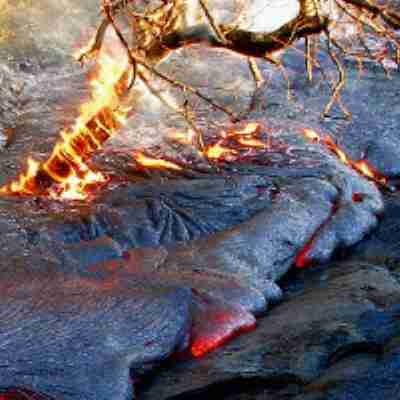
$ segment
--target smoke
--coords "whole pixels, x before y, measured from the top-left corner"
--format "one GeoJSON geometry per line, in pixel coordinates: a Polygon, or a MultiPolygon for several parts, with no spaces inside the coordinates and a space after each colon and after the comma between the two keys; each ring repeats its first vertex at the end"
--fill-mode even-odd
{"type": "Polygon", "coordinates": [[[94,31],[98,18],[98,2],[91,0],[42,0],[38,1],[26,0],[0,0],[0,25],[1,29],[0,36],[0,61],[4,61],[7,56],[7,50],[12,57],[39,58],[48,53],[62,57],[72,54],[74,48],[94,31]]]}
{"type": "Polygon", "coordinates": [[[254,32],[273,32],[297,17],[300,11],[300,5],[298,0],[256,0],[250,2],[245,12],[245,20],[243,28],[247,29],[254,32]]]}

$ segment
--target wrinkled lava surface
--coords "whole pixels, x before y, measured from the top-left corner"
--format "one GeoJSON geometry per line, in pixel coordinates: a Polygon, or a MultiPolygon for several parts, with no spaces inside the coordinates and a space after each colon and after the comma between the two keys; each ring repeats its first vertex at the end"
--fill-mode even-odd
{"type": "MultiPolygon", "coordinates": [[[[397,194],[385,199],[375,184],[358,175],[321,145],[307,142],[301,132],[306,127],[331,134],[355,160],[364,157],[395,182],[398,172],[399,108],[395,100],[400,87],[395,71],[390,81],[378,69],[368,65],[361,80],[349,60],[349,82],[342,99],[353,113],[352,122],[342,120],[339,113],[323,123],[318,117],[330,94],[318,75],[314,85],[306,82],[302,57],[290,51],[285,60],[294,84],[295,102],[287,102],[285,81],[271,66],[260,64],[270,84],[257,92],[256,106],[246,120],[260,122],[274,146],[262,152],[248,152],[239,163],[206,164],[189,151],[171,145],[165,137],[169,130],[182,127],[182,122],[151,99],[138,96],[137,109],[126,127],[92,162],[113,178],[90,203],[60,203],[41,198],[0,198],[0,306],[1,388],[20,387],[58,399],[128,399],[140,385],[144,398],[181,398],[215,392],[227,398],[254,398],[267,395],[277,399],[339,399],[350,393],[362,399],[365,382],[376,381],[377,395],[397,393],[390,387],[398,362],[398,303],[400,288],[396,274],[397,240],[397,194]],[[183,174],[140,169],[129,154],[138,148],[158,151],[189,166],[183,174]],[[255,332],[240,337],[214,353],[199,359],[237,334],[254,329],[257,317],[264,316],[255,332]],[[143,384],[142,376],[173,355],[174,361],[143,384]],[[324,262],[326,266],[313,271],[288,272],[292,266],[324,262]],[[348,260],[329,264],[334,254],[348,260]],[[353,381],[344,377],[355,370],[353,381]],[[379,230],[371,234],[383,217],[379,230]]],[[[65,11],[55,6],[40,11],[5,20],[17,34],[0,44],[1,130],[13,130],[13,140],[0,154],[0,184],[4,184],[18,173],[27,155],[40,159],[46,158],[61,129],[71,124],[88,93],[85,71],[68,56],[72,45],[78,41],[81,24],[93,24],[96,15],[85,2],[65,11]],[[33,24],[33,33],[21,35],[28,24],[33,24]],[[64,32],[53,27],[66,25],[73,24],[64,32]],[[53,24],[43,33],[44,20],[53,24]]],[[[162,66],[167,71],[182,71],[182,77],[238,111],[246,109],[252,92],[246,61],[225,53],[193,48],[162,66]],[[232,74],[218,67],[222,58],[232,74]]],[[[198,105],[198,118],[210,142],[219,130],[230,124],[218,113],[198,105]]]]}

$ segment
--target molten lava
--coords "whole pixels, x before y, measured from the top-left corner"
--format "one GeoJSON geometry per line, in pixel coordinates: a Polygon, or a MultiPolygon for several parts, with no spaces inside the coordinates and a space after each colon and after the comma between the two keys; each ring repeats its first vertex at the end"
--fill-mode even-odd
{"type": "Polygon", "coordinates": [[[147,168],[163,169],[167,169],[179,171],[183,169],[182,167],[175,163],[162,159],[158,158],[154,158],[150,156],[148,156],[141,152],[137,151],[133,152],[133,156],[136,162],[141,165],[147,168]]]}
{"type": "Polygon", "coordinates": [[[249,122],[242,128],[233,129],[227,132],[223,131],[221,134],[222,139],[221,139],[214,144],[207,146],[204,152],[204,156],[211,161],[215,160],[219,161],[232,162],[237,160],[241,154],[241,152],[251,149],[260,150],[265,150],[269,148],[270,144],[258,138],[262,125],[256,122],[249,122]]]}
{"type": "Polygon", "coordinates": [[[223,140],[221,140],[216,143],[207,147],[204,153],[207,159],[212,160],[218,160],[223,159],[227,161],[238,154],[237,150],[227,147],[223,145],[223,140]]]}
{"type": "MultiPolygon", "coordinates": [[[[91,99],[81,106],[80,115],[72,128],[68,131],[61,132],[61,138],[56,144],[48,160],[44,162],[38,162],[29,157],[27,161],[27,169],[14,181],[0,189],[0,193],[8,195],[29,195],[46,196],[54,199],[71,200],[83,200],[88,198],[94,186],[105,183],[107,179],[103,174],[90,168],[88,161],[92,154],[102,148],[103,144],[123,125],[128,112],[122,108],[123,97],[129,85],[128,62],[122,63],[116,58],[100,53],[97,64],[97,72],[91,80],[91,99]]],[[[244,156],[253,155],[260,151],[264,152],[271,148],[271,137],[262,138],[262,124],[255,122],[249,122],[241,126],[222,131],[216,142],[205,147],[203,151],[204,157],[211,162],[235,162],[244,156]]],[[[322,144],[342,162],[366,177],[382,185],[388,181],[364,160],[352,161],[328,135],[321,136],[311,129],[304,129],[304,135],[309,141],[322,144]]],[[[147,168],[181,171],[183,167],[173,161],[152,157],[136,150],[133,155],[137,164],[147,168]]],[[[186,145],[193,145],[195,132],[190,130],[186,133],[176,133],[169,138],[186,145]]]]}
{"type": "Polygon", "coordinates": [[[47,161],[40,163],[32,159],[28,159],[28,167],[26,172],[21,174],[17,180],[2,188],[0,192],[9,195],[44,195],[54,199],[81,200],[86,199],[90,193],[90,187],[103,183],[108,179],[101,173],[94,171],[88,166],[87,161],[94,152],[102,148],[104,142],[112,136],[123,125],[127,112],[121,108],[121,101],[128,82],[127,65],[104,54],[99,57],[97,72],[91,82],[91,101],[81,106],[80,115],[70,131],[61,132],[61,138],[56,144],[51,155],[47,161]]]}
{"type": "Polygon", "coordinates": [[[250,313],[246,313],[245,318],[241,315],[228,315],[230,314],[221,315],[221,320],[215,322],[215,327],[213,331],[196,336],[190,346],[190,351],[193,357],[200,358],[222,346],[232,339],[244,333],[250,332],[256,329],[256,320],[250,313]]]}
{"type": "Polygon", "coordinates": [[[355,161],[349,158],[345,153],[333,140],[329,135],[324,135],[323,137],[311,129],[306,128],[303,131],[305,138],[312,142],[321,144],[324,146],[337,157],[340,161],[356,171],[361,175],[373,181],[378,184],[383,185],[387,185],[387,179],[372,166],[368,161],[364,160],[357,160],[355,161]]]}
{"type": "Polygon", "coordinates": [[[168,137],[170,140],[181,144],[184,145],[193,145],[195,139],[196,133],[191,129],[189,129],[187,133],[181,132],[174,132],[169,134],[168,137]]]}
{"type": "MultiPolygon", "coordinates": [[[[258,137],[262,129],[262,125],[257,122],[250,122],[241,127],[236,127],[232,128],[227,131],[221,131],[218,138],[215,143],[207,145],[200,153],[211,163],[216,162],[222,162],[231,163],[236,161],[241,158],[244,154],[248,154],[249,150],[258,151],[264,151],[271,148],[269,137],[267,143],[258,137]]],[[[142,152],[136,151],[133,154],[135,161],[143,167],[152,168],[176,170],[182,170],[183,167],[171,161],[146,155],[142,152]]],[[[191,129],[186,133],[179,132],[169,133],[168,136],[169,140],[185,145],[193,145],[196,133],[191,129]]]]}
{"type": "MultiPolygon", "coordinates": [[[[305,138],[314,143],[319,143],[326,147],[331,152],[343,163],[347,165],[361,175],[371,180],[380,185],[387,185],[387,179],[377,171],[365,160],[359,160],[355,161],[349,158],[339,147],[330,136],[326,135],[323,137],[316,132],[310,129],[304,129],[303,132],[305,138]]],[[[324,227],[325,225],[329,223],[337,211],[337,207],[335,206],[327,220],[320,227],[297,255],[295,262],[296,268],[304,268],[308,266],[312,263],[312,258],[310,255],[313,249],[315,243],[314,243],[320,232],[324,227]]],[[[355,192],[352,195],[353,202],[358,203],[362,202],[364,198],[364,194],[355,192]]]]}

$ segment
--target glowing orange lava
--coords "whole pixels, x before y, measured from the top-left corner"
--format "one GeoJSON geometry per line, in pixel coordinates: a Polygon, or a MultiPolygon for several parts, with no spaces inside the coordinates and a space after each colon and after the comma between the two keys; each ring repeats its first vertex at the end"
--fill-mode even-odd
{"type": "Polygon", "coordinates": [[[182,167],[177,164],[173,163],[173,162],[158,158],[154,158],[150,156],[148,156],[143,153],[139,151],[134,151],[133,156],[136,162],[141,165],[147,168],[162,169],[167,169],[179,171],[183,169],[182,167]]]}
{"type": "MultiPolygon", "coordinates": [[[[247,154],[248,150],[261,151],[270,148],[270,143],[257,138],[262,126],[259,122],[250,122],[243,126],[232,128],[227,131],[221,131],[219,134],[220,138],[213,144],[207,145],[202,151],[198,150],[210,163],[217,162],[224,162],[231,163],[237,161],[243,154],[247,154]]],[[[150,169],[166,169],[180,171],[183,167],[171,161],[147,155],[140,151],[134,151],[133,156],[137,164],[150,169]]],[[[167,138],[172,141],[185,145],[193,145],[196,134],[193,130],[189,129],[186,133],[182,132],[173,132],[168,134],[167,138]]]]}
{"type": "Polygon", "coordinates": [[[28,159],[28,167],[26,172],[21,174],[16,181],[12,182],[1,189],[1,193],[9,195],[44,195],[54,199],[69,200],[85,200],[89,195],[91,186],[103,183],[108,179],[101,173],[94,171],[88,166],[87,161],[94,152],[102,148],[104,142],[112,136],[123,125],[127,112],[121,108],[121,99],[126,87],[128,79],[127,72],[127,64],[103,54],[98,59],[96,74],[91,81],[91,100],[81,106],[80,115],[71,130],[61,132],[61,138],[56,144],[51,155],[47,161],[40,163],[32,159],[28,159]]]}
{"type": "Polygon", "coordinates": [[[223,140],[219,141],[213,145],[208,146],[205,150],[204,155],[210,160],[219,160],[223,158],[225,159],[229,159],[230,157],[238,155],[238,152],[234,149],[227,147],[223,145],[223,140]]]}
{"type": "Polygon", "coordinates": [[[268,148],[269,146],[261,140],[253,138],[254,137],[245,136],[241,136],[235,139],[241,145],[245,147],[251,148],[264,149],[268,148]]]}
{"type": "MultiPolygon", "coordinates": [[[[320,143],[335,155],[340,161],[356,171],[361,175],[373,181],[378,184],[383,185],[387,185],[387,179],[377,171],[365,160],[359,160],[355,161],[349,158],[342,149],[340,149],[330,136],[326,135],[323,137],[313,130],[307,128],[303,130],[305,138],[314,143],[320,143]]],[[[312,263],[312,258],[310,255],[312,251],[320,230],[328,223],[335,214],[337,210],[336,205],[332,210],[331,214],[328,218],[314,234],[311,238],[297,255],[295,262],[296,268],[304,268],[308,266],[312,263]]],[[[352,201],[356,203],[362,202],[365,194],[356,192],[352,194],[352,201]]]]}
{"type": "Polygon", "coordinates": [[[329,150],[343,163],[347,165],[356,171],[361,175],[373,181],[378,184],[383,185],[387,185],[387,179],[374,168],[368,161],[364,160],[357,160],[355,161],[349,158],[346,154],[333,140],[329,135],[324,135],[323,137],[316,132],[311,129],[307,128],[303,130],[304,137],[313,143],[319,143],[323,145],[329,150]]]}
{"type": "Polygon", "coordinates": [[[207,146],[203,153],[206,158],[211,161],[220,161],[233,162],[239,158],[241,151],[251,149],[260,150],[264,150],[270,147],[269,143],[265,142],[257,137],[257,136],[261,130],[262,125],[256,122],[250,122],[241,128],[236,128],[229,131],[222,131],[220,135],[222,138],[214,144],[207,146]]]}
{"type": "Polygon", "coordinates": [[[249,321],[245,321],[242,326],[235,327],[235,329],[230,328],[231,331],[223,326],[223,322],[220,323],[222,332],[218,332],[213,335],[197,338],[191,345],[190,351],[192,355],[196,358],[200,358],[222,346],[234,338],[241,335],[241,334],[250,332],[256,329],[256,322],[254,317],[250,316],[249,321]]]}
{"type": "Polygon", "coordinates": [[[254,135],[260,132],[261,126],[259,123],[255,122],[249,122],[241,129],[236,129],[229,134],[227,135],[229,136],[252,135],[254,135]]]}
{"type": "Polygon", "coordinates": [[[194,142],[195,137],[196,133],[191,129],[189,129],[188,132],[174,132],[169,134],[168,136],[170,140],[177,142],[184,145],[192,145],[194,142]]]}

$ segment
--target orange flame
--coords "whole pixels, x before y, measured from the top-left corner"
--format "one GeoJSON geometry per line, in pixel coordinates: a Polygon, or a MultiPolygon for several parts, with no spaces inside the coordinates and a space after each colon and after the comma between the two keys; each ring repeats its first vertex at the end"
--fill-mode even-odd
{"type": "Polygon", "coordinates": [[[155,158],[148,156],[141,152],[137,151],[133,152],[133,156],[137,163],[138,163],[143,166],[148,168],[163,169],[177,170],[178,171],[182,170],[182,167],[170,161],[165,160],[163,159],[155,158]]]}
{"type": "Polygon", "coordinates": [[[40,164],[33,159],[28,157],[27,162],[27,169],[26,173],[22,173],[17,181],[12,182],[7,186],[1,188],[0,193],[8,194],[8,192],[26,194],[33,194],[34,188],[30,184],[33,177],[39,172],[40,164]]]}
{"type": "Polygon", "coordinates": [[[184,132],[175,132],[171,133],[168,135],[169,139],[178,143],[185,145],[192,145],[194,142],[195,137],[196,133],[191,129],[189,129],[186,133],[184,132]]]}
{"type": "Polygon", "coordinates": [[[369,178],[374,180],[383,185],[387,184],[388,181],[386,177],[385,177],[381,174],[368,163],[368,161],[364,160],[359,160],[354,162],[354,168],[360,173],[369,178]]]}
{"type": "Polygon", "coordinates": [[[241,129],[236,129],[233,131],[231,135],[233,136],[244,135],[253,135],[259,132],[261,128],[261,125],[257,122],[251,122],[241,129]]]}
{"type": "Polygon", "coordinates": [[[223,141],[221,140],[216,143],[217,144],[211,145],[209,146],[205,149],[204,154],[208,159],[213,160],[227,159],[230,157],[235,156],[239,153],[237,151],[231,148],[223,146],[223,141]]]}
{"type": "Polygon", "coordinates": [[[2,188],[1,193],[12,195],[46,195],[54,199],[71,200],[85,200],[89,195],[89,186],[105,182],[106,178],[102,173],[93,171],[87,164],[88,157],[101,148],[105,141],[111,137],[124,122],[127,111],[120,108],[121,98],[128,78],[126,75],[127,67],[126,63],[121,63],[103,53],[98,60],[98,72],[91,82],[92,92],[90,101],[81,106],[80,115],[71,130],[61,132],[61,138],[56,144],[48,160],[42,164],[28,158],[28,169],[26,173],[22,173],[17,180],[2,188]]]}
{"type": "Polygon", "coordinates": [[[303,131],[304,136],[309,140],[312,141],[319,143],[320,141],[320,137],[316,132],[311,129],[307,128],[306,127],[303,131]]]}
{"type": "Polygon", "coordinates": [[[252,148],[265,149],[269,147],[267,144],[260,140],[252,137],[245,136],[241,136],[235,139],[240,144],[245,147],[252,148]]]}
{"type": "Polygon", "coordinates": [[[259,132],[262,126],[257,122],[248,122],[243,128],[237,129],[227,132],[223,131],[221,134],[222,139],[212,145],[207,146],[204,152],[204,156],[210,160],[216,160],[233,161],[237,159],[240,150],[245,150],[250,148],[259,149],[267,149],[270,145],[255,137],[259,132]],[[239,146],[232,147],[232,143],[229,143],[230,139],[235,141],[239,146]]]}
{"type": "Polygon", "coordinates": [[[304,137],[310,141],[323,144],[326,148],[332,152],[341,162],[347,165],[356,171],[360,174],[373,181],[379,184],[383,185],[387,184],[387,179],[370,165],[367,160],[357,160],[355,161],[349,158],[346,154],[333,140],[330,136],[326,135],[322,137],[316,132],[311,129],[307,128],[303,130],[304,137]]]}
{"type": "MultiPolygon", "coordinates": [[[[261,129],[262,125],[257,122],[249,122],[243,127],[219,132],[220,138],[216,143],[206,146],[202,151],[203,156],[211,162],[226,162],[230,163],[235,161],[240,157],[243,152],[246,152],[250,149],[255,150],[264,150],[270,147],[269,140],[267,143],[256,137],[261,129]]],[[[156,158],[143,154],[142,152],[136,151],[133,156],[137,163],[144,167],[151,168],[160,168],[176,170],[183,170],[181,166],[165,159],[156,158]]],[[[186,145],[193,145],[197,133],[190,129],[186,133],[182,132],[173,132],[168,134],[168,139],[186,145]]]]}

